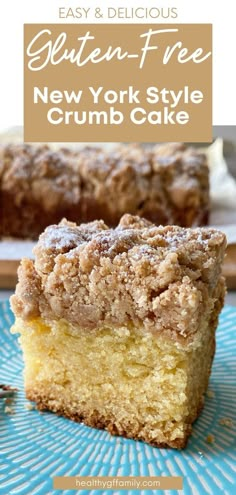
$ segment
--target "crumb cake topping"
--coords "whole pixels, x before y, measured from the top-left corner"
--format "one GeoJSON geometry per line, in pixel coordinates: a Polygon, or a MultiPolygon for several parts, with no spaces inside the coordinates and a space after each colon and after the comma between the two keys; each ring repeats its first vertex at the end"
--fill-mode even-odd
{"type": "Polygon", "coordinates": [[[25,203],[32,199],[40,204],[43,209],[49,212],[62,204],[66,206],[74,204],[79,200],[80,192],[80,178],[75,169],[73,155],[61,150],[57,152],[52,151],[46,146],[35,147],[30,145],[9,145],[0,150],[0,173],[1,189],[4,191],[11,191],[18,206],[25,207],[25,203]]]}
{"type": "Polygon", "coordinates": [[[11,302],[15,315],[26,320],[40,316],[46,319],[58,319],[63,318],[71,323],[90,329],[113,325],[119,326],[133,324],[151,331],[165,331],[175,335],[186,337],[197,332],[199,320],[209,305],[214,305],[220,278],[220,272],[226,241],[223,233],[209,228],[185,229],[177,226],[157,227],[144,219],[126,214],[115,229],[109,229],[102,220],[79,225],[64,220],[58,225],[49,226],[41,236],[35,250],[35,261],[24,259],[19,270],[19,282],[11,302]]]}
{"type": "Polygon", "coordinates": [[[205,155],[180,143],[169,143],[144,149],[138,145],[121,145],[113,150],[91,147],[86,147],[80,150],[71,150],[64,148],[54,152],[46,146],[35,146],[26,144],[2,146],[0,150],[0,180],[2,193],[12,193],[12,203],[18,207],[23,208],[28,204],[33,206],[38,205],[49,214],[57,209],[72,207],[76,205],[79,209],[78,217],[74,214],[72,219],[78,221],[84,216],[86,222],[87,209],[91,210],[89,219],[93,219],[91,211],[101,207],[104,217],[99,213],[100,218],[104,218],[109,225],[116,225],[123,214],[127,212],[148,218],[163,224],[197,225],[203,223],[209,207],[209,188],[208,167],[205,155]]]}

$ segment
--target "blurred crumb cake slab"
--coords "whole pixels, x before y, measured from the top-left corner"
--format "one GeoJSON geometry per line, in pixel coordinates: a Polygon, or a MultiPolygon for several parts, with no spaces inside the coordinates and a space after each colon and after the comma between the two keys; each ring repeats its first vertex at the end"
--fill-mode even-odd
{"type": "Polygon", "coordinates": [[[206,224],[208,219],[209,205],[209,172],[205,155],[193,148],[187,147],[181,143],[168,143],[163,145],[154,146],[147,149],[137,145],[121,145],[113,150],[89,147],[80,150],[64,149],[54,151],[47,146],[39,146],[14,144],[0,147],[0,236],[11,236],[37,239],[39,234],[49,225],[59,222],[63,217],[79,223],[102,219],[110,226],[116,226],[124,213],[139,215],[157,224],[175,224],[186,227],[206,224]]]}
{"type": "Polygon", "coordinates": [[[113,434],[141,440],[157,446],[184,447],[191,432],[191,425],[200,413],[208,383],[215,346],[215,332],[225,293],[224,280],[221,275],[221,266],[226,244],[224,233],[211,229],[186,229],[176,226],[158,227],[138,217],[124,215],[116,229],[110,229],[101,221],[79,225],[65,221],[47,228],[40,238],[35,250],[35,261],[24,259],[19,270],[19,282],[10,302],[16,318],[12,331],[19,334],[25,362],[25,386],[27,398],[36,402],[39,409],[46,409],[93,427],[104,428],[113,434]]]}

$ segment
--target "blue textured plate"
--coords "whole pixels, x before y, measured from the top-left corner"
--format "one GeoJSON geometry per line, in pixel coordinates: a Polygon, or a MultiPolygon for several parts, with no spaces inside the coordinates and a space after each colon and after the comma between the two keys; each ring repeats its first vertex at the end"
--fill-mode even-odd
{"type": "MultiPolygon", "coordinates": [[[[48,495],[64,493],[74,495],[75,491],[56,491],[52,489],[52,477],[61,475],[126,476],[168,476],[172,475],[184,477],[183,495],[232,495],[236,493],[236,458],[234,429],[219,424],[220,418],[232,418],[235,413],[236,397],[235,391],[236,381],[235,370],[236,308],[227,307],[223,310],[217,335],[217,350],[209,389],[214,392],[214,398],[206,398],[204,411],[196,422],[187,448],[181,452],[169,449],[157,449],[139,442],[113,437],[104,431],[96,430],[73,422],[49,413],[41,414],[35,410],[30,411],[25,408],[27,402],[24,397],[22,378],[22,356],[17,343],[17,337],[9,334],[9,328],[14,320],[7,301],[0,305],[0,349],[1,355],[0,382],[17,386],[19,390],[13,404],[14,414],[5,414],[3,400],[0,406],[0,494],[5,495],[48,495]],[[209,434],[214,435],[215,441],[211,445],[205,441],[209,434]]],[[[165,493],[170,495],[173,491],[133,491],[112,492],[123,494],[165,493]]],[[[111,491],[91,491],[79,490],[79,494],[111,494],[111,491]]]]}

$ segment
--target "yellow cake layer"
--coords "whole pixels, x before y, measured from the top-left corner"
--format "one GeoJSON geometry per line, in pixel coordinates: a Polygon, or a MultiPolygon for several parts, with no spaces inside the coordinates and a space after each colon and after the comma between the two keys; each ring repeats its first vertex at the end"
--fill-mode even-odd
{"type": "Polygon", "coordinates": [[[150,332],[144,332],[142,328],[127,327],[115,328],[101,328],[97,330],[86,330],[62,320],[46,323],[40,318],[25,322],[18,317],[12,331],[21,334],[20,340],[24,355],[25,365],[24,377],[27,397],[37,402],[40,408],[46,408],[92,426],[105,427],[111,432],[141,439],[159,445],[164,443],[178,448],[184,445],[193,421],[197,416],[202,405],[203,395],[206,389],[214,350],[214,334],[215,324],[209,326],[205,323],[192,344],[181,343],[160,334],[155,335],[150,332]]]}

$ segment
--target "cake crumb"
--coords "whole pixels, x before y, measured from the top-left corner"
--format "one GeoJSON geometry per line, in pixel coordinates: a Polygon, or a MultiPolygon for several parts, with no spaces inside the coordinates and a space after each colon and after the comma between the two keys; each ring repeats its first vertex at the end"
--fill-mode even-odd
{"type": "Polygon", "coordinates": [[[219,424],[227,427],[232,428],[233,426],[233,422],[231,418],[230,418],[224,417],[226,418],[222,418],[219,420],[219,424]]]}
{"type": "Polygon", "coordinates": [[[30,403],[26,403],[24,406],[25,409],[29,411],[35,410],[35,406],[34,405],[30,403]]]}
{"type": "Polygon", "coordinates": [[[215,438],[214,435],[210,434],[206,437],[206,442],[210,444],[213,444],[215,442],[215,438]]]}
{"type": "Polygon", "coordinates": [[[14,411],[12,407],[6,406],[5,405],[4,412],[7,414],[14,414],[14,411]]]}
{"type": "Polygon", "coordinates": [[[210,398],[214,398],[215,396],[215,395],[214,391],[210,390],[208,390],[207,393],[207,397],[210,398]]]}
{"type": "Polygon", "coordinates": [[[15,392],[19,390],[17,387],[12,387],[14,386],[4,384],[0,384],[0,389],[7,391],[10,391],[15,392]]]}
{"type": "Polygon", "coordinates": [[[7,399],[14,395],[18,390],[18,388],[14,387],[10,386],[12,385],[0,384],[0,399],[7,399]]]}

